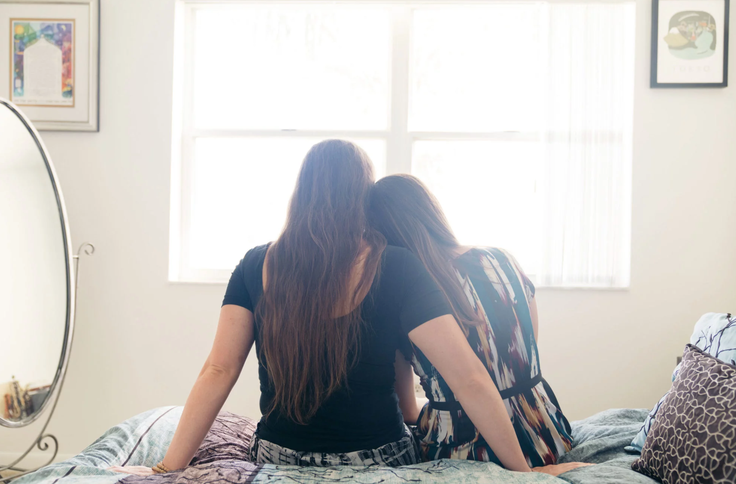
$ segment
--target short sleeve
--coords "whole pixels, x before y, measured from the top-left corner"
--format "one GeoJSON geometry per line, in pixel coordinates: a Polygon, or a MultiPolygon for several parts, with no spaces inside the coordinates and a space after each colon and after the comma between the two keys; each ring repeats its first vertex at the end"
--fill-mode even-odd
{"type": "Polygon", "coordinates": [[[251,298],[246,286],[245,277],[245,264],[246,258],[243,258],[233,271],[226,290],[222,305],[235,305],[243,307],[253,312],[253,306],[251,298]]]}
{"type": "Polygon", "coordinates": [[[446,297],[420,260],[409,251],[405,251],[403,277],[404,288],[399,319],[402,329],[406,333],[431,320],[444,315],[452,314],[452,309],[446,297]]]}

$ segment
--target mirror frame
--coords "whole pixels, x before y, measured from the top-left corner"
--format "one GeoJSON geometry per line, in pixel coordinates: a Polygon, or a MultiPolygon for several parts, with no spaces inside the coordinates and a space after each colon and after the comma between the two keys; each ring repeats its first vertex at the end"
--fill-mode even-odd
{"type": "Polygon", "coordinates": [[[70,235],[66,210],[62,193],[60,189],[57,176],[47,150],[37,131],[26,116],[12,102],[0,97],[0,108],[4,107],[10,110],[24,125],[31,135],[42,156],[56,198],[60,221],[65,256],[67,296],[66,301],[66,318],[63,342],[58,366],[49,390],[48,396],[34,414],[18,421],[8,420],[0,415],[0,426],[12,428],[24,427],[39,419],[54,398],[58,399],[68,365],[74,330],[74,316],[75,288],[73,282],[73,269],[72,262],[74,258],[71,250],[70,235]]]}

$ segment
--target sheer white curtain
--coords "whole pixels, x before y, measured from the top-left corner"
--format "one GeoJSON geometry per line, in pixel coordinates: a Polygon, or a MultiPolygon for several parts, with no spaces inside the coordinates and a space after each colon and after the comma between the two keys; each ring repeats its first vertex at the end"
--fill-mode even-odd
{"type": "Polygon", "coordinates": [[[627,287],[629,283],[630,251],[630,183],[631,179],[635,6],[633,2],[600,4],[549,4],[545,10],[547,31],[543,33],[548,53],[546,123],[544,135],[544,167],[540,190],[542,205],[542,258],[536,281],[543,286],[627,287]]]}

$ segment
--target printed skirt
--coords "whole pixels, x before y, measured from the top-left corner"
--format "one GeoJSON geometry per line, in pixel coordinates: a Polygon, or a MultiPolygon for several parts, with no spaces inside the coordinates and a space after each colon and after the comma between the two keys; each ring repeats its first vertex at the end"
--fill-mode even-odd
{"type": "Polygon", "coordinates": [[[261,439],[256,435],[252,439],[249,453],[251,462],[263,464],[309,466],[370,466],[374,465],[394,467],[415,464],[421,462],[419,450],[412,433],[408,427],[404,426],[404,435],[397,441],[388,443],[375,449],[360,450],[346,453],[325,453],[319,452],[297,451],[280,446],[272,442],[261,439]]]}

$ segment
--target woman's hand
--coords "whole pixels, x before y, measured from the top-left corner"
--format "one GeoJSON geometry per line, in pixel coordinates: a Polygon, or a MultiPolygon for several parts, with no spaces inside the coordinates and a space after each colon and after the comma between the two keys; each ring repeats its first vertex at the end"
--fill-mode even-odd
{"type": "Polygon", "coordinates": [[[587,463],[576,462],[561,464],[551,465],[540,467],[536,467],[532,468],[533,472],[543,473],[555,476],[571,471],[578,468],[595,465],[587,463]]]}
{"type": "Polygon", "coordinates": [[[137,466],[113,466],[106,469],[115,472],[128,474],[145,477],[155,474],[151,467],[137,466]]]}

